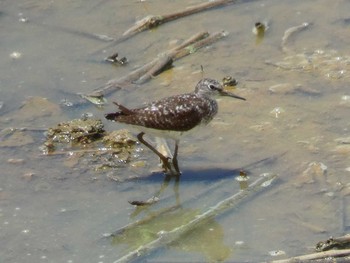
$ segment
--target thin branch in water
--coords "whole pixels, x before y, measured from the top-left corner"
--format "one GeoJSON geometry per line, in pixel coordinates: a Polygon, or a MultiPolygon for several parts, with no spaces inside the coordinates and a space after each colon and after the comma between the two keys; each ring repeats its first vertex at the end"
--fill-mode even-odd
{"type": "Polygon", "coordinates": [[[287,46],[287,43],[291,37],[293,35],[309,27],[310,25],[310,23],[305,22],[300,25],[293,27],[290,28],[286,30],[282,38],[282,40],[281,47],[283,52],[286,53],[290,52],[290,50],[287,46]]]}
{"type": "Polygon", "coordinates": [[[268,174],[263,175],[265,176],[261,176],[246,189],[239,192],[221,201],[214,206],[209,208],[207,211],[197,216],[186,224],[178,227],[170,231],[160,231],[158,234],[158,238],[155,239],[146,244],[141,245],[141,246],[115,261],[114,263],[128,262],[137,258],[141,259],[140,258],[159,248],[160,248],[174,242],[200,225],[206,222],[210,219],[231,209],[236,206],[246,198],[253,195],[261,190],[266,188],[276,177],[276,175],[268,174]]]}

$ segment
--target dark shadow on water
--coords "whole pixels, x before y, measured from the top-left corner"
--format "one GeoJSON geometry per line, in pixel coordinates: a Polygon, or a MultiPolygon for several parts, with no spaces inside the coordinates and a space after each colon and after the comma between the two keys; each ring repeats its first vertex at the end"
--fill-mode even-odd
{"type": "MultiPolygon", "coordinates": [[[[242,171],[247,175],[249,175],[253,169],[264,166],[265,167],[271,166],[275,161],[287,153],[283,152],[260,160],[254,161],[246,165],[242,166],[238,168],[225,168],[221,167],[213,168],[209,167],[205,168],[200,168],[196,167],[192,168],[185,168],[181,169],[182,173],[180,177],[181,182],[207,182],[220,181],[218,180],[233,178],[239,176],[242,171]]],[[[139,178],[139,180],[144,181],[154,182],[163,181],[166,176],[162,171],[157,173],[151,174],[142,178],[139,178]]]]}
{"type": "MultiPolygon", "coordinates": [[[[241,169],[227,169],[219,168],[197,169],[192,169],[188,168],[190,169],[183,169],[180,177],[181,182],[194,182],[201,181],[199,182],[214,181],[218,181],[227,178],[233,178],[239,175],[241,169]]],[[[139,179],[140,181],[157,182],[162,182],[166,176],[163,172],[158,172],[145,177],[139,179]]]]}

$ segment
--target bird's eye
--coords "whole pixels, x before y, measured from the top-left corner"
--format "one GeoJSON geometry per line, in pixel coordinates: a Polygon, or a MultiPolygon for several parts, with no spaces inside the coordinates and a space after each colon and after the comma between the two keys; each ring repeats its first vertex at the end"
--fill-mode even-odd
{"type": "Polygon", "coordinates": [[[211,85],[210,83],[209,88],[212,90],[216,90],[216,86],[215,85],[211,85]]]}

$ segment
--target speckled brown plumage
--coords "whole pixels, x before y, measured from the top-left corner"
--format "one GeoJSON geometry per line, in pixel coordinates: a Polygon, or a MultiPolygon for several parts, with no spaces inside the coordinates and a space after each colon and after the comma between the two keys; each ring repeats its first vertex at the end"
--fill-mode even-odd
{"type": "Polygon", "coordinates": [[[114,103],[119,107],[120,111],[113,113],[106,114],[106,118],[113,121],[135,125],[160,130],[177,131],[182,132],[190,130],[200,124],[206,124],[211,121],[218,111],[218,106],[216,100],[211,97],[214,95],[219,95],[235,97],[240,99],[244,99],[235,95],[223,91],[222,87],[217,81],[209,79],[202,79],[197,85],[195,91],[191,93],[183,94],[164,98],[154,102],[150,103],[143,107],[134,109],[129,109],[117,103],[114,103]]]}
{"type": "Polygon", "coordinates": [[[210,99],[201,97],[193,93],[191,94],[186,94],[165,98],[140,108],[127,110],[119,105],[121,111],[105,115],[107,119],[119,122],[130,124],[161,130],[183,131],[187,131],[202,123],[208,123],[217,112],[217,101],[210,99]]]}

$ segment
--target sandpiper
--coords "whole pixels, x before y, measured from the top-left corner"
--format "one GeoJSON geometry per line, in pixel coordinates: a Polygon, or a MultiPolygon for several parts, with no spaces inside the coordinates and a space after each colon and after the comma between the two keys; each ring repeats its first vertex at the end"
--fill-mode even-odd
{"type": "Polygon", "coordinates": [[[218,112],[218,105],[214,96],[226,96],[236,98],[242,100],[246,99],[229,92],[223,90],[223,86],[217,81],[212,79],[204,78],[197,83],[194,92],[167,97],[150,103],[142,107],[133,109],[129,109],[119,103],[113,102],[119,107],[119,111],[114,113],[109,113],[105,115],[106,119],[113,121],[134,125],[141,131],[137,136],[138,140],[151,150],[158,155],[162,162],[166,172],[173,171],[168,158],[155,149],[152,145],[143,139],[145,132],[159,135],[163,137],[169,137],[175,140],[175,147],[172,160],[172,164],[177,174],[180,175],[180,172],[177,160],[179,138],[181,134],[203,124],[208,124],[218,112]]]}

